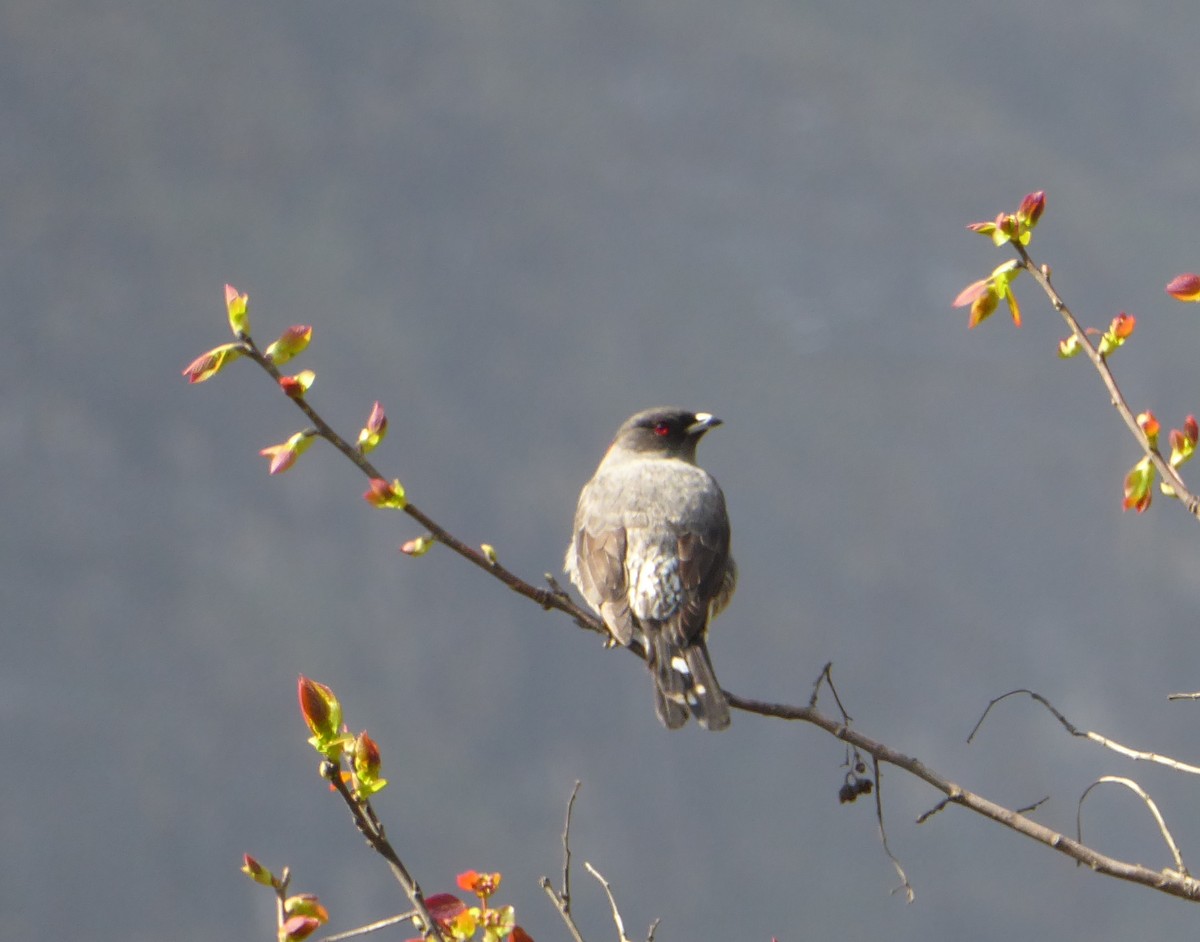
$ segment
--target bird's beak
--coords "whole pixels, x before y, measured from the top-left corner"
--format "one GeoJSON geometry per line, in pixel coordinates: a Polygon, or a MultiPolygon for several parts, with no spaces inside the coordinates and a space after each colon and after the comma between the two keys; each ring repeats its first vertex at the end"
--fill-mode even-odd
{"type": "Polygon", "coordinates": [[[703,412],[695,413],[695,420],[687,429],[687,433],[689,437],[698,437],[710,429],[723,424],[721,420],[709,413],[703,412]]]}

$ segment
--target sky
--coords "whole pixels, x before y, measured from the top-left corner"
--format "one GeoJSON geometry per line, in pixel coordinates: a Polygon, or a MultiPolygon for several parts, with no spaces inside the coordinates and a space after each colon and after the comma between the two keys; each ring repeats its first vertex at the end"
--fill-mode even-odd
{"type": "MultiPolygon", "coordinates": [[[[722,417],[699,453],[728,496],[739,592],[712,630],[711,653],[723,685],[742,696],[804,704],[826,661],[857,728],[1006,806],[1040,805],[1037,820],[1072,835],[1079,796],[1099,775],[1134,775],[1154,797],[1185,854],[1200,843],[1191,814],[1196,782],[1074,740],[1029,700],[1006,700],[969,744],[964,741],[989,699],[1017,687],[1038,690],[1075,723],[1140,748],[1194,760],[1194,704],[1166,701],[1168,692],[1200,689],[1194,645],[1200,551],[1194,520],[1161,497],[1144,515],[1121,512],[1121,480],[1140,455],[1087,362],[1056,359],[1064,327],[1027,277],[1016,282],[1026,321],[1018,331],[1002,313],[972,331],[950,300],[1009,256],[965,228],[1044,188],[1049,203],[1031,249],[1083,322],[1100,328],[1125,309],[1139,330],[1112,362],[1132,407],[1153,409],[1168,429],[1197,409],[1192,311],[1161,291],[1174,274],[1194,270],[1200,11],[1183,2],[828,4],[768,0],[592,4],[332,2],[15,2],[0,9],[0,271],[4,280],[0,532],[0,742],[14,767],[0,819],[0,918],[12,938],[191,939],[272,937],[272,898],[237,871],[246,852],[322,898],[338,932],[408,907],[319,778],[294,698],[299,673],[327,682],[380,745],[390,785],[376,804],[401,855],[428,892],[450,890],[463,869],[503,872],[502,899],[537,940],[566,937],[537,880],[560,873],[563,810],[578,779],[572,850],[609,878],[631,936],[661,918],[656,939],[919,939],[1179,935],[1195,924],[1189,904],[1093,874],[958,807],[915,823],[941,796],[896,769],[882,773],[887,836],[917,895],[903,902],[869,802],[838,805],[845,748],[818,729],[737,713],[727,733],[660,728],[644,667],[439,550],[414,561],[396,550],[420,531],[406,518],[367,507],[361,474],[320,442],[287,474],[271,478],[259,453],[305,423],[249,362],[189,388],[179,370],[227,337],[223,284],[248,292],[254,336],[265,344],[289,324],[313,324],[311,403],[351,438],[379,399],[391,428],[374,459],[435,520],[533,582],[560,570],[578,492],[627,414],[669,402],[722,417]]],[[[1158,868],[1171,861],[1143,804],[1116,789],[1093,791],[1084,807],[1085,837],[1101,851],[1158,868]]],[[[603,891],[577,869],[573,890],[586,939],[612,937],[603,891]]]]}

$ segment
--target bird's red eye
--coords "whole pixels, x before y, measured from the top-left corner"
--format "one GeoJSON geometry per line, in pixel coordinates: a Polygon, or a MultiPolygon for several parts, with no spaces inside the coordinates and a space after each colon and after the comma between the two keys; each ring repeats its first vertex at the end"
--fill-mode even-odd
{"type": "Polygon", "coordinates": [[[665,422],[658,422],[654,428],[654,433],[660,437],[664,437],[670,434],[671,430],[669,424],[665,422]]]}

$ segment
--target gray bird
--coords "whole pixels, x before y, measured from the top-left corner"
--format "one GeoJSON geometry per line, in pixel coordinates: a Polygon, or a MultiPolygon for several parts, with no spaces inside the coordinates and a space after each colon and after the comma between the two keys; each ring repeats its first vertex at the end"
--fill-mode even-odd
{"type": "Polygon", "coordinates": [[[577,507],[573,538],[566,554],[565,571],[618,643],[628,646],[635,639],[643,645],[655,684],[656,713],[667,728],[683,726],[691,712],[706,729],[720,730],[730,725],[729,705],[716,680],[706,646],[707,625],[729,602],[736,586],[736,567],[730,552],[730,527],[723,493],[715,480],[695,463],[698,439],[722,421],[707,413],[662,407],[639,412],[623,423],[591,480],[583,487],[577,507]]]}

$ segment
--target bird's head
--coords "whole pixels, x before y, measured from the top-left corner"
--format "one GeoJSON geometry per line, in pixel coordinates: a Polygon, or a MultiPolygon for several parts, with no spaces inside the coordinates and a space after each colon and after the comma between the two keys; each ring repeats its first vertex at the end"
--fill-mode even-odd
{"type": "Polygon", "coordinates": [[[708,430],[722,424],[721,420],[706,412],[696,412],[670,407],[657,407],[636,413],[624,422],[615,436],[611,451],[618,450],[647,457],[676,458],[695,463],[697,442],[708,430]]]}

